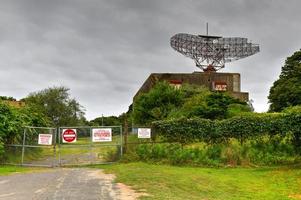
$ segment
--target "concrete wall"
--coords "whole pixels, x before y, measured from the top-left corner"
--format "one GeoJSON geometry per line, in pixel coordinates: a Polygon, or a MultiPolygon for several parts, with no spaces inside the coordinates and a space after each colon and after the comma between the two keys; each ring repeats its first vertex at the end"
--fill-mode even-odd
{"type": "Polygon", "coordinates": [[[134,97],[135,98],[141,93],[146,93],[159,81],[176,82],[192,84],[198,85],[202,85],[206,87],[211,91],[215,90],[215,84],[226,84],[226,90],[230,95],[243,101],[248,101],[249,97],[248,93],[239,91],[241,87],[240,84],[240,73],[224,73],[210,72],[212,73],[204,72],[195,72],[193,73],[155,73],[151,74],[141,87],[134,97]]]}

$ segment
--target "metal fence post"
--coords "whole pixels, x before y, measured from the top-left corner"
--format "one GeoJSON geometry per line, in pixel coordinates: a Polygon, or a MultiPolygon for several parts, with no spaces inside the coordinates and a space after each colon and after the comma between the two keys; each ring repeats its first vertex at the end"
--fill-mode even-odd
{"type": "Polygon", "coordinates": [[[26,132],[26,128],[24,128],[23,135],[22,151],[21,161],[21,165],[23,165],[24,161],[25,146],[25,142],[26,132]]]}
{"type": "Polygon", "coordinates": [[[120,142],[120,157],[124,156],[123,155],[123,139],[122,128],[122,124],[120,127],[120,135],[121,133],[120,139],[121,137],[120,142]]]}
{"type": "Polygon", "coordinates": [[[61,166],[61,129],[62,128],[58,127],[58,134],[57,132],[58,136],[58,144],[59,142],[58,149],[58,154],[59,152],[58,159],[59,159],[58,164],[60,168],[61,166]]]}
{"type": "Polygon", "coordinates": [[[128,144],[127,146],[128,141],[127,143],[128,137],[128,123],[127,118],[125,118],[124,125],[124,146],[123,150],[124,148],[123,152],[126,153],[127,152],[128,144]]]}
{"type": "Polygon", "coordinates": [[[93,131],[91,127],[89,127],[90,137],[90,163],[92,166],[93,162],[93,157],[92,159],[93,155],[93,151],[92,144],[93,146],[92,136],[93,138],[92,133],[93,135],[92,131],[93,131]]]}
{"type": "Polygon", "coordinates": [[[52,156],[54,156],[53,160],[53,164],[52,164],[54,168],[56,164],[56,144],[57,132],[57,128],[53,128],[55,129],[52,129],[53,133],[52,132],[54,140],[53,143],[53,147],[54,153],[53,151],[54,155],[52,156]]]}

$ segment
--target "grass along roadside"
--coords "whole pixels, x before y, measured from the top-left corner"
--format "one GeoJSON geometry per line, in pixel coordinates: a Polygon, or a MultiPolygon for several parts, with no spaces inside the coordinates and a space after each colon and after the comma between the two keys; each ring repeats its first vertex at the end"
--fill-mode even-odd
{"type": "Polygon", "coordinates": [[[4,165],[0,165],[0,176],[9,175],[14,173],[18,173],[33,172],[44,170],[46,169],[31,167],[26,167],[16,166],[4,165]]]}
{"type": "Polygon", "coordinates": [[[117,177],[116,181],[132,186],[138,191],[142,191],[152,195],[143,197],[140,199],[170,199],[177,200],[184,199],[199,200],[203,199],[210,200],[244,200],[248,199],[265,200],[278,200],[301,199],[301,168],[210,168],[180,167],[161,165],[154,165],[143,163],[129,163],[127,164],[121,164],[98,166],[104,169],[108,173],[114,173],[117,177]]]}

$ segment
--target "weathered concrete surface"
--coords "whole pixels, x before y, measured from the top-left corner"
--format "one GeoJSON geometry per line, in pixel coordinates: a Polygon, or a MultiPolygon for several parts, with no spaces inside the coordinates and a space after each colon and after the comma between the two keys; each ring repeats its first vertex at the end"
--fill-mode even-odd
{"type": "Polygon", "coordinates": [[[129,191],[123,192],[121,187],[113,183],[114,176],[105,174],[100,169],[72,168],[61,169],[50,169],[43,172],[30,173],[9,175],[10,176],[0,176],[0,200],[41,200],[95,200],[102,199],[100,200],[136,199],[137,195],[134,191],[129,191]]]}

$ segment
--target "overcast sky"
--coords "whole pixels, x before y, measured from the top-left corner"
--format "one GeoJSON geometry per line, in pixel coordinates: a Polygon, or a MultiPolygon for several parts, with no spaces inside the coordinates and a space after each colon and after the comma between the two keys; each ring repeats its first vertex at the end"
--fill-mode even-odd
{"type": "Polygon", "coordinates": [[[230,37],[247,37],[255,43],[260,43],[261,52],[251,57],[227,64],[223,72],[237,72],[241,74],[242,91],[248,92],[253,100],[256,112],[262,112],[268,110],[267,97],[271,85],[278,77],[285,58],[301,48],[301,0],[293,0],[169,0],[0,0],[0,96],[12,96],[18,99],[25,97],[31,92],[37,91],[52,86],[65,86],[71,89],[71,95],[77,99],[86,109],[86,118],[91,119],[102,115],[118,115],[127,110],[132,101],[134,95],[148,76],[155,72],[184,72],[188,73],[198,70],[192,60],[183,56],[172,49],[169,44],[170,37],[177,33],[205,34],[205,23],[209,21],[209,34],[230,37]]]}

